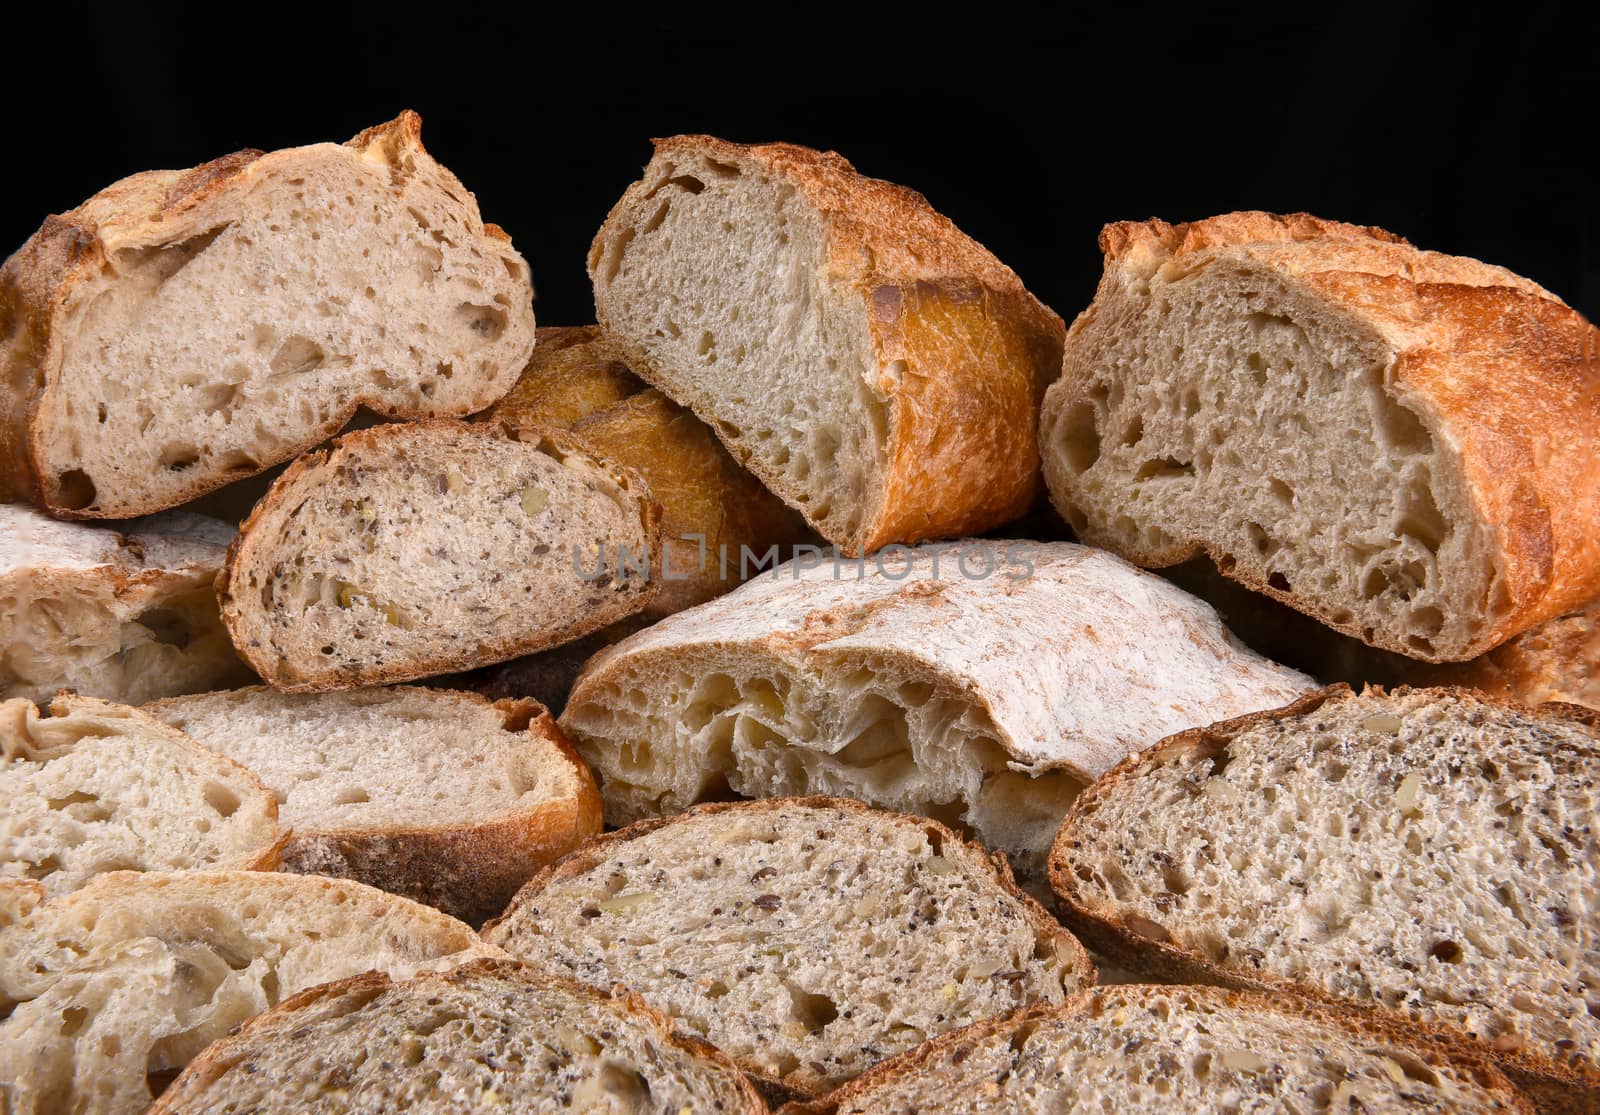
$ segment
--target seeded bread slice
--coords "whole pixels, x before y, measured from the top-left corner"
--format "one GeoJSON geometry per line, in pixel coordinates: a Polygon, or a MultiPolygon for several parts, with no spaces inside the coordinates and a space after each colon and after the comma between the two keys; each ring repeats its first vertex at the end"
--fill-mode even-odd
{"type": "Polygon", "coordinates": [[[0,878],[33,880],[41,885],[43,894],[56,895],[82,886],[95,875],[115,870],[271,869],[277,864],[280,839],[276,801],[251,772],[136,709],[63,693],[44,716],[31,701],[16,699],[0,703],[0,878]]]}
{"type": "Polygon", "coordinates": [[[412,687],[362,689],[341,693],[294,695],[256,687],[159,701],[145,711],[254,771],[276,795],[281,822],[292,830],[282,852],[282,870],[352,878],[428,904],[475,925],[504,910],[518,888],[540,869],[601,831],[600,801],[592,777],[544,708],[532,700],[490,702],[476,694],[412,687]]]}
{"type": "Polygon", "coordinates": [[[1071,1115],[1077,1113],[1179,1111],[1196,1115],[1228,1115],[1248,1111],[1452,1114],[1503,1112],[1531,1114],[1534,1108],[1485,1060],[1400,1029],[1307,1004],[1294,998],[1199,987],[1126,985],[1093,989],[1060,1006],[1039,1006],[943,1036],[869,1072],[819,1102],[786,1108],[782,1115],[878,1115],[907,1112],[930,1115],[1003,1111],[1024,1115],[1071,1115]]]}
{"type": "Polygon", "coordinates": [[[491,404],[512,385],[534,342],[529,269],[499,228],[483,223],[471,194],[421,147],[419,116],[408,112],[341,145],[327,143],[273,152],[243,151],[187,171],[152,171],[121,180],[62,217],[51,217],[0,271],[0,495],[23,496],[63,517],[124,518],[172,507],[300,453],[336,433],[361,405],[393,417],[465,415],[491,404]]]}
{"type": "Polygon", "coordinates": [[[23,697],[43,704],[59,689],[129,703],[244,682],[253,676],[233,652],[219,616],[213,585],[235,531],[224,522],[175,511],[111,529],[58,522],[23,504],[0,504],[0,699],[23,697]]]}
{"type": "Polygon", "coordinates": [[[401,1111],[424,1115],[503,1109],[518,1112],[625,1112],[631,1115],[680,1115],[697,1112],[762,1115],[766,1105],[729,1059],[703,1043],[675,1035],[671,1021],[632,996],[607,993],[507,961],[480,960],[441,974],[427,974],[399,984],[376,972],[305,991],[213,1045],[192,1063],[151,1110],[151,1115],[254,1112],[266,1115],[328,1110],[401,1111]]]}
{"type": "Polygon", "coordinates": [[[138,1115],[184,1065],[232,1027],[308,987],[377,969],[399,978],[501,953],[481,944],[469,927],[428,907],[350,881],[260,872],[188,872],[167,874],[118,872],[99,876],[81,890],[39,905],[10,925],[0,926],[0,1109],[12,1115],[138,1115]]]}
{"type": "Polygon", "coordinates": [[[1458,689],[1353,692],[1338,685],[1286,708],[1172,736],[1109,772],[1074,803],[1052,852],[1050,874],[1068,921],[1097,946],[1182,978],[1294,991],[1365,1010],[1403,1026],[1434,1026],[1464,1036],[1496,1058],[1514,1080],[1557,1111],[1600,1111],[1600,1008],[1600,939],[1600,888],[1593,869],[1600,856],[1593,820],[1600,803],[1600,713],[1555,704],[1535,711],[1458,689]]]}
{"type": "Polygon", "coordinates": [[[337,438],[331,449],[303,456],[283,474],[242,526],[217,585],[222,615],[239,652],[269,684],[286,691],[328,690],[406,680],[498,662],[573,639],[644,608],[656,588],[646,564],[659,545],[659,512],[642,480],[631,471],[595,456],[565,436],[492,423],[435,421],[374,427],[337,438]]]}
{"type": "Polygon", "coordinates": [[[486,928],[485,939],[513,954],[601,986],[623,984],[729,1055],[773,1092],[810,1094],[842,1082],[937,1033],[1032,1002],[1056,1002],[1093,980],[1093,969],[1080,944],[1013,882],[1006,862],[934,821],[875,810],[837,797],[703,805],[675,818],[653,820],[604,836],[529,882],[503,918],[486,928]]]}

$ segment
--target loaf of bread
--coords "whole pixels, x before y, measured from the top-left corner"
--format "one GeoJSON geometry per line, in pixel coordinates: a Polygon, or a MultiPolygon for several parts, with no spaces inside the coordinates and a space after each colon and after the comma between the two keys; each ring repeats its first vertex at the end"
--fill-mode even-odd
{"type": "Polygon", "coordinates": [[[1094,302],[1069,330],[1063,375],[1044,401],[1040,433],[1045,474],[1054,502],[1082,539],[1148,566],[1168,566],[1206,551],[1227,574],[1370,644],[1429,661],[1462,661],[1600,595],[1600,332],[1544,289],[1501,268],[1420,250],[1385,232],[1307,217],[1236,213],[1177,227],[1158,221],[1110,225],[1100,237],[1107,264],[1094,302]]]}
{"type": "Polygon", "coordinates": [[[597,235],[588,258],[598,318],[636,372],[708,422],[737,458],[832,542],[854,555],[891,543],[977,533],[1026,512],[1037,490],[1038,457],[1032,434],[1043,389],[1059,374],[1063,328],[1059,318],[1030,295],[1015,274],[909,189],[862,176],[840,156],[784,144],[745,147],[701,135],[660,140],[642,179],[628,188],[597,235]]]}
{"type": "Polygon", "coordinates": [[[243,151],[186,171],[151,171],[121,180],[63,216],[52,216],[0,269],[0,495],[23,496],[61,516],[123,518],[168,508],[300,453],[338,431],[360,405],[393,417],[462,415],[487,407],[511,386],[532,348],[534,324],[528,268],[501,229],[483,223],[471,194],[421,147],[419,116],[409,112],[342,145],[321,144],[273,152],[243,151]]]}
{"type": "Polygon", "coordinates": [[[510,953],[599,986],[624,985],[730,1056],[775,1093],[812,1094],[852,1078],[877,1061],[910,1048],[933,1035],[1034,1002],[1058,1003],[1094,978],[1081,945],[1014,883],[1004,861],[931,820],[873,810],[841,798],[807,798],[704,805],[678,817],[648,821],[600,838],[530,882],[484,937],[510,953]]]}
{"type": "Polygon", "coordinates": [[[246,682],[252,675],[234,653],[219,616],[213,584],[235,531],[228,524],[177,511],[111,529],[55,521],[25,504],[0,504],[0,699],[23,698],[46,703],[58,688],[134,704],[156,698],[246,682]]]}
{"type": "Polygon", "coordinates": [[[0,1110],[12,1115],[139,1115],[193,1057],[236,1025],[309,987],[375,970],[399,978],[501,953],[481,943],[467,926],[428,907],[350,881],[263,872],[114,873],[99,876],[77,892],[42,903],[0,929],[0,1110]]]}
{"type": "Polygon", "coordinates": [[[1353,691],[1339,685],[1279,710],[1176,735],[1118,766],[1077,799],[1051,854],[1050,876],[1069,922],[1103,951],[1178,977],[1297,992],[1359,1009],[1403,1027],[1437,1027],[1470,1040],[1547,1106],[1563,1111],[1600,1111],[1600,1017],[1585,1008],[1599,986],[1595,813],[1600,804],[1600,714],[1556,704],[1535,712],[1464,690],[1353,691]]]}
{"type": "Polygon", "coordinates": [[[256,687],[158,701],[144,710],[256,773],[277,797],[281,824],[292,830],[282,851],[282,870],[355,879],[436,907],[473,925],[499,913],[530,876],[601,830],[601,809],[593,779],[544,708],[532,700],[490,702],[474,694],[414,687],[360,689],[348,692],[295,695],[256,687]]]}
{"type": "Polygon", "coordinates": [[[737,464],[705,424],[661,392],[648,386],[631,371],[620,349],[596,326],[540,329],[533,356],[515,387],[484,416],[526,426],[553,427],[571,432],[596,453],[639,472],[662,509],[661,584],[646,613],[657,618],[717,596],[741,583],[741,551],[763,554],[771,547],[816,540],[799,516],[737,464]]]}
{"type": "Polygon", "coordinates": [[[1309,1005],[1295,998],[1199,987],[1134,985],[1091,989],[1061,1006],[1041,1006],[945,1035],[881,1066],[818,1102],[787,1107],[783,1115],[879,1115],[912,1111],[920,1115],[1003,1112],[1025,1115],[1169,1111],[1200,1115],[1227,1115],[1250,1111],[1463,1115],[1499,1112],[1532,1115],[1533,1109],[1502,1074],[1480,1059],[1398,1028],[1309,1005]]]}
{"type": "Polygon", "coordinates": [[[840,794],[895,809],[961,821],[991,847],[1007,851],[1026,880],[1043,881],[1044,855],[1077,789],[1124,757],[1177,730],[1287,703],[1313,687],[1309,678],[1270,663],[1237,644],[1204,603],[1108,554],[1067,543],[980,541],[895,551],[858,563],[793,561],[712,602],[669,618],[595,655],[575,686],[561,723],[599,777],[608,821],[618,825],[733,793],[753,797],[806,793],[840,794]]]}
{"type": "Polygon", "coordinates": [[[614,995],[507,961],[479,960],[442,974],[425,974],[401,983],[375,972],[308,990],[253,1020],[200,1055],[151,1108],[150,1115],[254,1112],[260,1115],[295,1115],[322,1111],[403,1112],[426,1115],[503,1110],[520,1113],[567,1111],[651,1115],[721,1112],[727,1115],[765,1115],[762,1099],[727,1057],[704,1044],[674,1034],[671,1021],[633,996],[614,995]]]}
{"type": "Polygon", "coordinates": [[[95,875],[113,870],[171,870],[209,868],[271,869],[277,864],[280,839],[275,798],[251,772],[135,709],[65,693],[54,699],[46,716],[28,699],[0,701],[0,878],[39,882],[42,894],[60,894],[80,887],[95,875]]]}
{"type": "Polygon", "coordinates": [[[339,689],[405,680],[498,662],[575,638],[644,608],[658,584],[646,563],[659,544],[659,511],[638,475],[559,435],[501,424],[437,420],[356,431],[294,462],[243,524],[217,586],[223,618],[240,654],[274,687],[289,691],[339,689]]]}

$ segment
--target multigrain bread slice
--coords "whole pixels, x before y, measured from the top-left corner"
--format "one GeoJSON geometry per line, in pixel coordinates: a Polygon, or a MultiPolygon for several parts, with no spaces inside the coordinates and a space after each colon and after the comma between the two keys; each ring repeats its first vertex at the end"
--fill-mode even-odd
{"type": "Polygon", "coordinates": [[[646,613],[658,618],[724,593],[741,582],[741,552],[766,553],[770,547],[816,541],[800,515],[790,509],[733,459],[704,422],[634,375],[619,347],[596,326],[540,329],[534,354],[516,385],[484,417],[569,431],[600,455],[638,471],[662,509],[662,557],[659,589],[646,613]]]}
{"type": "Polygon", "coordinates": [[[360,689],[349,692],[295,695],[256,687],[159,701],[144,710],[258,774],[276,797],[281,824],[292,830],[282,851],[281,870],[352,878],[442,909],[473,925],[503,911],[519,887],[535,873],[601,830],[601,805],[591,775],[542,705],[530,700],[489,701],[475,694],[414,687],[360,689]]]}
{"type": "Polygon", "coordinates": [[[120,872],[99,876],[81,891],[42,903],[0,931],[0,1109],[12,1115],[138,1115],[184,1065],[229,1029],[306,988],[374,970],[399,978],[501,953],[482,944],[467,926],[435,910],[351,881],[261,872],[189,872],[165,874],[120,872]]]}
{"type": "Polygon", "coordinates": [[[222,615],[239,652],[272,686],[288,691],[337,689],[407,680],[497,662],[567,641],[642,609],[656,590],[649,563],[659,543],[659,511],[643,481],[632,471],[596,456],[568,436],[504,424],[434,420],[374,427],[337,438],[330,449],[303,456],[282,475],[241,528],[217,585],[222,615]]]}
{"type": "Polygon", "coordinates": [[[1158,221],[1109,225],[1101,235],[1107,266],[1095,299],[1069,330],[1063,375],[1046,396],[1039,435],[1051,498],[1082,539],[1149,566],[1168,566],[1206,551],[1226,574],[1371,644],[1429,661],[1463,661],[1600,595],[1600,334],[1581,315],[1535,284],[1498,267],[1417,249],[1386,232],[1308,217],[1236,213],[1177,227],[1158,221]]]}
{"type": "Polygon", "coordinates": [[[727,1057],[702,1043],[675,1034],[671,1021],[632,995],[608,993],[507,961],[479,960],[442,974],[426,974],[398,983],[377,972],[312,989],[280,1005],[204,1051],[151,1108],[150,1115],[255,1112],[265,1115],[330,1110],[409,1112],[424,1115],[504,1109],[516,1112],[614,1112],[632,1115],[683,1115],[696,1112],[761,1115],[767,1110],[759,1095],[727,1057]]]}
{"type": "Polygon", "coordinates": [[[1353,691],[1338,685],[1283,709],[1172,736],[1116,768],[1077,799],[1051,854],[1050,876],[1069,923],[1110,956],[1124,955],[1180,978],[1295,991],[1364,1010],[1404,1026],[1430,1026],[1461,1034],[1498,1060],[1511,1077],[1557,1111],[1600,1111],[1600,1008],[1600,933],[1594,817],[1600,802],[1600,713],[1555,704],[1534,711],[1463,690],[1353,691]]]}
{"type": "Polygon", "coordinates": [[[735,456],[833,543],[856,555],[888,544],[980,532],[1022,515],[1037,493],[1038,454],[1032,435],[1041,394],[1059,372],[1064,329],[1059,318],[1029,294],[1015,274],[909,189],[861,175],[841,156],[785,144],[742,146],[702,135],[660,140],[641,180],[629,187],[597,235],[588,258],[598,317],[636,372],[711,424],[735,456]]]}
{"type": "Polygon", "coordinates": [[[42,894],[56,895],[83,886],[92,876],[115,870],[274,869],[280,842],[276,801],[254,774],[134,708],[62,693],[43,715],[31,700],[15,699],[0,703],[0,878],[39,882],[42,894]]]}
{"type": "Polygon", "coordinates": [[[1071,1115],[1075,1113],[1180,1111],[1197,1115],[1228,1115],[1243,1111],[1402,1113],[1532,1113],[1533,1107],[1486,1061],[1403,1030],[1281,996],[1200,987],[1129,985],[1085,991],[1062,1006],[1038,1006],[943,1036],[874,1069],[820,1101],[787,1107],[782,1115],[941,1115],[1003,1111],[1024,1115],[1071,1115]]]}
{"type": "Polygon", "coordinates": [[[531,881],[503,917],[485,930],[486,940],[518,956],[601,986],[621,983],[730,1056],[772,1092],[812,1094],[852,1078],[877,1061],[910,1048],[928,1037],[1033,1002],[1057,1003],[1094,978],[1082,946],[1014,883],[1005,861],[929,819],[877,811],[841,798],[803,798],[703,805],[677,817],[646,822],[606,835],[531,881]]]}
{"type": "Polygon", "coordinates": [[[155,698],[245,682],[253,676],[235,654],[219,616],[213,584],[235,530],[224,522],[176,511],[110,529],[58,522],[23,504],[0,504],[0,699],[25,698],[43,703],[59,689],[135,704],[155,698]]]}
{"type": "Polygon", "coordinates": [[[979,540],[890,552],[860,563],[794,560],[709,603],[669,618],[596,655],[573,689],[561,723],[599,777],[608,820],[616,825],[728,795],[838,794],[963,825],[1013,858],[1025,880],[1043,882],[1045,854],[1073,795],[1101,772],[1172,731],[1287,703],[1314,687],[1309,678],[1266,661],[1238,644],[1204,603],[1108,554],[1071,544],[979,540]]]}
{"type": "Polygon", "coordinates": [[[407,113],[342,145],[325,143],[268,153],[246,150],[190,170],[145,172],[117,182],[69,213],[50,217],[0,272],[0,495],[24,496],[59,516],[123,518],[172,507],[300,453],[337,432],[361,405],[392,417],[465,415],[491,404],[512,385],[534,342],[528,267],[499,228],[483,223],[471,194],[423,149],[418,115],[407,113]]]}

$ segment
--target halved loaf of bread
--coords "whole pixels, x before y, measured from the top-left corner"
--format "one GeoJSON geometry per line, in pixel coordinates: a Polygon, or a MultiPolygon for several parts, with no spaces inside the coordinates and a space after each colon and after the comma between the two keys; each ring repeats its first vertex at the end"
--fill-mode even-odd
{"type": "Polygon", "coordinates": [[[263,1115],[338,1110],[449,1115],[502,1109],[520,1113],[567,1111],[651,1115],[722,1112],[728,1115],[762,1115],[767,1109],[754,1089],[728,1058],[703,1043],[675,1035],[671,1021],[633,996],[608,993],[507,961],[479,960],[442,974],[425,974],[401,983],[375,972],[303,992],[213,1045],[192,1063],[151,1109],[151,1115],[254,1112],[263,1115]]]}
{"type": "Polygon", "coordinates": [[[437,420],[360,430],[294,462],[243,524],[217,586],[223,618],[241,655],[274,687],[289,691],[337,689],[410,679],[497,662],[575,638],[644,608],[657,586],[648,564],[659,542],[659,511],[638,476],[561,435],[500,424],[437,420]]]}
{"type": "Polygon", "coordinates": [[[1204,603],[1106,553],[1067,543],[980,541],[893,551],[859,563],[795,560],[706,605],[673,616],[596,655],[575,686],[561,723],[598,775],[609,822],[620,824],[726,795],[838,794],[962,824],[1014,858],[1023,876],[1042,882],[1045,855],[1070,801],[1081,787],[1125,756],[1176,730],[1287,703],[1313,687],[1310,679],[1267,661],[1237,644],[1204,603]]]}
{"type": "Polygon", "coordinates": [[[929,819],[877,811],[844,799],[806,798],[703,805],[679,817],[647,821],[599,839],[531,881],[504,916],[485,930],[486,939],[513,954],[600,986],[623,984],[725,1052],[773,1091],[809,1094],[835,1085],[935,1034],[1034,1002],[1058,1003],[1094,977],[1083,947],[1014,883],[1004,861],[929,819]]]}
{"type": "Polygon", "coordinates": [[[419,116],[410,111],[341,145],[325,143],[273,152],[242,151],[188,171],[149,171],[117,182],[66,215],[51,218],[0,270],[0,494],[22,495],[62,516],[123,518],[168,508],[296,455],[338,431],[360,405],[393,417],[463,415],[487,407],[510,387],[532,348],[534,324],[528,268],[499,228],[483,223],[471,194],[421,147],[419,116]]]}
{"type": "Polygon", "coordinates": [[[1123,985],[1086,991],[1062,1006],[1040,1006],[943,1036],[869,1072],[821,1101],[788,1107],[783,1115],[879,1115],[893,1111],[933,1115],[1005,1111],[1019,1115],[1167,1111],[1209,1115],[1254,1111],[1462,1115],[1499,1112],[1531,1114],[1534,1109],[1492,1065],[1451,1046],[1428,1041],[1402,1029],[1307,1004],[1291,997],[1182,986],[1123,985]]]}
{"type": "Polygon", "coordinates": [[[256,773],[276,796],[281,824],[292,830],[282,852],[282,870],[351,878],[426,903],[475,925],[500,912],[530,876],[601,830],[600,801],[591,775],[541,704],[530,700],[489,702],[475,694],[417,687],[374,688],[338,693],[294,695],[256,687],[159,701],[144,710],[256,773]]]}
{"type": "Polygon", "coordinates": [[[596,453],[639,472],[662,509],[662,557],[659,588],[646,613],[662,617],[726,592],[741,582],[741,551],[765,554],[770,547],[815,540],[804,521],[739,464],[694,414],[643,382],[630,369],[620,348],[596,326],[540,329],[534,354],[515,387],[484,416],[524,425],[568,430],[596,453]]]}
{"type": "Polygon", "coordinates": [[[708,422],[738,459],[833,543],[856,555],[890,543],[975,533],[1009,521],[1027,510],[1037,491],[1038,456],[1032,433],[1043,388],[1059,374],[1063,328],[1059,318],[1029,294],[1016,275],[909,189],[861,175],[840,156],[785,144],[743,146],[701,135],[660,140],[642,179],[628,188],[597,235],[588,258],[598,317],[636,372],[708,422]]]}
{"type": "Polygon", "coordinates": [[[0,930],[0,1109],[12,1115],[139,1115],[192,1058],[239,1023],[308,987],[375,970],[400,978],[500,953],[480,942],[468,927],[434,909],[349,881],[262,872],[187,872],[166,874],[120,872],[99,876],[82,890],[41,904],[0,930]]]}
{"type": "Polygon", "coordinates": [[[1239,212],[1179,227],[1156,221],[1110,225],[1100,237],[1107,264],[1095,300],[1070,329],[1063,375],[1046,397],[1040,431],[1045,474],[1055,504],[1082,539],[1149,566],[1174,565],[1205,550],[1227,574],[1370,644],[1431,661],[1463,661],[1600,594],[1600,335],[1582,316],[1539,286],[1496,266],[1420,250],[1387,233],[1308,217],[1239,212]]]}
{"type": "Polygon", "coordinates": [[[111,529],[58,522],[23,504],[0,504],[0,700],[19,697],[45,703],[58,688],[129,703],[244,682],[253,676],[234,653],[219,616],[213,585],[235,530],[223,522],[175,511],[111,529]]]}
{"type": "Polygon", "coordinates": [[[1172,736],[1109,773],[1076,801],[1051,854],[1050,876],[1069,921],[1105,952],[1181,977],[1295,991],[1360,1009],[1403,1026],[1439,1027],[1464,1036],[1498,1060],[1514,1080],[1561,1111],[1600,1111],[1600,888],[1593,868],[1600,855],[1593,823],[1600,799],[1600,714],[1556,704],[1535,712],[1463,690],[1352,691],[1339,685],[1281,710],[1172,736]]]}
{"type": "Polygon", "coordinates": [[[15,698],[0,705],[0,878],[38,881],[44,894],[59,894],[81,887],[94,875],[116,870],[271,869],[277,865],[280,839],[276,802],[266,787],[248,770],[134,708],[64,693],[54,699],[46,716],[30,701],[15,698]]]}

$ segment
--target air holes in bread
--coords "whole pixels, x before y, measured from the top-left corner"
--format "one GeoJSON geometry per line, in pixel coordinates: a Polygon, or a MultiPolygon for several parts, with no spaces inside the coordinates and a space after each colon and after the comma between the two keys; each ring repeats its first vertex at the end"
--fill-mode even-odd
{"type": "Polygon", "coordinates": [[[204,787],[203,796],[208,806],[223,818],[231,817],[242,804],[239,796],[229,788],[218,783],[210,782],[204,787]]]}
{"type": "Polygon", "coordinates": [[[1081,474],[1093,466],[1100,457],[1101,447],[1097,415],[1095,409],[1087,403],[1079,403],[1072,408],[1061,426],[1060,447],[1065,455],[1068,466],[1075,472],[1081,474]]]}
{"type": "Polygon", "coordinates": [[[324,349],[316,342],[303,336],[295,335],[283,342],[270,360],[270,370],[273,377],[296,376],[312,372],[321,366],[325,358],[324,349]]]}
{"type": "Polygon", "coordinates": [[[78,469],[73,469],[60,473],[57,483],[58,488],[57,503],[64,508],[71,510],[82,510],[91,506],[96,501],[96,487],[86,472],[78,469]]]}
{"type": "Polygon", "coordinates": [[[456,308],[454,316],[458,325],[487,341],[498,339],[505,330],[508,323],[508,315],[500,308],[469,303],[463,303],[456,308]]]}

